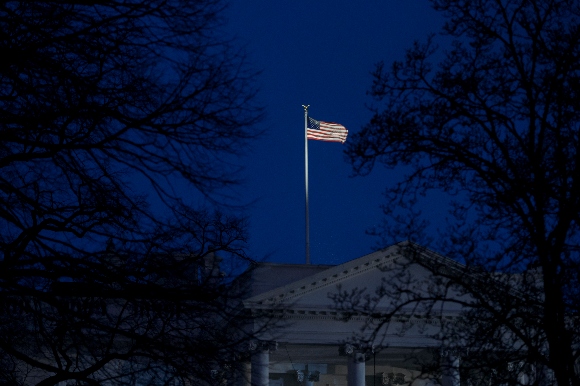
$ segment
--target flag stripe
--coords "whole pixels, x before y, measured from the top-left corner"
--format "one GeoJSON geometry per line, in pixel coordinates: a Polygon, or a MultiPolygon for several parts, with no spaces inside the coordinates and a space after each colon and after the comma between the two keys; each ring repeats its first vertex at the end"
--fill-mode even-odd
{"type": "Polygon", "coordinates": [[[331,122],[318,121],[314,119],[309,117],[308,119],[307,136],[308,139],[325,141],[332,142],[338,142],[345,143],[348,133],[348,131],[343,125],[331,122]]]}

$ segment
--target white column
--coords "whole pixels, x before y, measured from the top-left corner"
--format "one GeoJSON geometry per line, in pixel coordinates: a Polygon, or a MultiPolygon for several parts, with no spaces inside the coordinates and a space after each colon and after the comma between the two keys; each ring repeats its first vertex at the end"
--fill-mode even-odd
{"type": "Polygon", "coordinates": [[[251,386],[269,386],[269,350],[264,347],[260,347],[252,353],[251,358],[251,386]]]}
{"type": "Polygon", "coordinates": [[[348,367],[347,382],[348,386],[365,386],[365,357],[364,353],[355,352],[348,356],[348,367]]]}
{"type": "Polygon", "coordinates": [[[458,354],[450,351],[444,353],[442,373],[442,386],[460,386],[460,374],[459,370],[460,362],[460,358],[458,354]]]}

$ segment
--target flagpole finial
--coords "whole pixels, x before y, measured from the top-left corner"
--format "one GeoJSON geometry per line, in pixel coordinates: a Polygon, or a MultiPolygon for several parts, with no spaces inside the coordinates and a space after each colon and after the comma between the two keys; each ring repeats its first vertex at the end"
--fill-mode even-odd
{"type": "Polygon", "coordinates": [[[305,112],[307,112],[310,105],[302,105],[303,109],[304,107],[305,112]]]}

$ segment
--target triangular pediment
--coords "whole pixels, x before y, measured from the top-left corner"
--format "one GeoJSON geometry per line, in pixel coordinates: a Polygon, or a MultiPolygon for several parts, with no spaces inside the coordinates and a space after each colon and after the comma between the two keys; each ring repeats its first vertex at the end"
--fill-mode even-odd
{"type": "Polygon", "coordinates": [[[362,291],[371,296],[383,284],[385,280],[389,280],[389,275],[407,275],[410,280],[429,280],[430,272],[419,265],[410,266],[405,265],[408,260],[406,253],[412,248],[416,258],[437,261],[441,264],[449,265],[449,269],[459,269],[459,264],[418,245],[408,242],[403,242],[350,261],[337,266],[333,266],[316,273],[249,298],[244,301],[246,308],[257,310],[280,309],[307,312],[332,312],[336,310],[336,304],[332,299],[332,295],[341,291],[362,291]]]}

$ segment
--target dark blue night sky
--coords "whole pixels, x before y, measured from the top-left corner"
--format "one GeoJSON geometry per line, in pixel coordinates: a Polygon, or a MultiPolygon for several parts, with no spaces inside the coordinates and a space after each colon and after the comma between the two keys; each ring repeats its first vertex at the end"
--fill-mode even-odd
{"type": "MultiPolygon", "coordinates": [[[[239,188],[244,202],[255,201],[247,210],[251,226],[250,254],[254,259],[290,263],[305,263],[304,117],[302,104],[310,104],[310,116],[318,120],[337,122],[346,126],[351,133],[357,132],[372,116],[366,106],[372,102],[366,94],[372,80],[370,73],[378,61],[389,63],[403,58],[405,50],[416,40],[423,40],[430,33],[439,31],[442,24],[441,16],[432,10],[428,1],[390,1],[368,0],[360,2],[328,0],[304,1],[241,0],[233,2],[228,12],[229,22],[227,29],[247,51],[248,61],[262,72],[258,79],[259,92],[258,99],[265,108],[266,117],[259,127],[266,132],[243,162],[246,167],[246,183],[239,188]]],[[[310,254],[312,264],[337,264],[362,256],[377,247],[380,240],[365,234],[365,230],[381,222],[382,192],[387,184],[396,180],[402,172],[377,169],[369,176],[353,178],[350,166],[345,160],[341,143],[309,141],[310,254]]]]}

